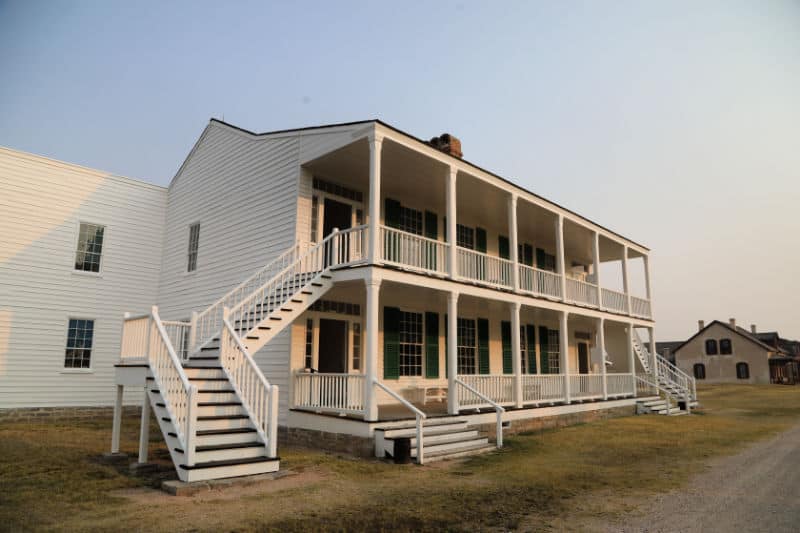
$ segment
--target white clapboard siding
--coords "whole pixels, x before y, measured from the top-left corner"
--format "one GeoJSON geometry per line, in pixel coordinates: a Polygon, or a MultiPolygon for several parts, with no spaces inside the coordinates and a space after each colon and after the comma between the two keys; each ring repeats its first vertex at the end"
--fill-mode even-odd
{"type": "MultiPolygon", "coordinates": [[[[167,195],[165,188],[9,149],[0,148],[0,249],[0,407],[95,406],[112,404],[114,397],[114,364],[118,361],[122,316],[125,311],[145,310],[156,302],[167,195]],[[69,317],[95,319],[95,330],[90,372],[64,370],[64,353],[69,317]],[[74,257],[80,221],[105,225],[101,274],[74,272],[74,257]]],[[[125,399],[129,403],[141,397],[132,389],[125,399]]]]}

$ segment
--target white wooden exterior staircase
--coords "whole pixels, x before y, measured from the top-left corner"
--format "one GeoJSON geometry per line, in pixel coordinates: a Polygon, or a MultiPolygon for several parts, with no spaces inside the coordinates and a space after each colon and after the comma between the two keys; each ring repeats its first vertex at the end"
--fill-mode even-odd
{"type": "Polygon", "coordinates": [[[121,362],[144,359],[147,363],[147,394],[180,479],[188,482],[258,474],[278,470],[277,441],[278,387],[269,383],[251,356],[266,344],[332,287],[331,268],[344,266],[360,261],[364,231],[363,226],[341,232],[335,231],[321,242],[302,252],[296,245],[268,264],[201,313],[193,314],[191,322],[162,321],[155,306],[149,315],[126,318],[123,330],[121,362]],[[175,345],[188,355],[182,359],[176,354],[175,345]]]}
{"type": "Polygon", "coordinates": [[[692,408],[698,407],[696,391],[696,380],[682,371],[676,366],[660,355],[653,356],[637,334],[633,334],[633,348],[646,374],[645,376],[636,376],[639,381],[659,393],[660,399],[639,402],[646,412],[673,416],[689,414],[692,408]],[[654,361],[656,366],[654,374],[653,365],[654,361]],[[683,409],[679,406],[683,404],[683,409]]]}
{"type": "MultiPolygon", "coordinates": [[[[489,438],[474,428],[470,427],[467,419],[459,417],[442,417],[427,420],[422,426],[423,442],[423,452],[425,463],[468,456],[495,451],[497,446],[489,443],[489,438]]],[[[375,447],[376,457],[395,457],[395,446],[399,439],[406,438],[410,439],[410,457],[416,461],[419,455],[416,423],[409,421],[391,423],[375,428],[375,447]]]]}

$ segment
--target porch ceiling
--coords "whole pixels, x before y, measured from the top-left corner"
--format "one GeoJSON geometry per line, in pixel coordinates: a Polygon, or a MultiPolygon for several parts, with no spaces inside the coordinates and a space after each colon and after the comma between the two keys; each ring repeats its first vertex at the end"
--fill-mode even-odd
{"type": "Polygon", "coordinates": [[[307,163],[305,167],[311,171],[314,176],[331,179],[342,185],[361,191],[366,195],[368,191],[369,179],[369,146],[366,139],[361,139],[324,155],[307,163]]]}

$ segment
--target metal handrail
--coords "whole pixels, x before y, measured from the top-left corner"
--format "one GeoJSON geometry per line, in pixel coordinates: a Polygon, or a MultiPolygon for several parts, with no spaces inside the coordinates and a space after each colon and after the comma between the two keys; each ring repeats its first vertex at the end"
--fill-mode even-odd
{"type": "Polygon", "coordinates": [[[457,378],[455,378],[455,384],[460,385],[480,398],[490,405],[495,409],[497,418],[496,423],[496,444],[498,448],[502,448],[503,444],[502,419],[502,414],[506,411],[503,407],[495,402],[490,398],[484,395],[469,385],[457,378]]]}
{"type": "Polygon", "coordinates": [[[387,386],[375,378],[372,385],[377,386],[383,390],[413,412],[416,417],[417,458],[418,464],[424,464],[422,420],[426,419],[427,415],[387,386]]]}

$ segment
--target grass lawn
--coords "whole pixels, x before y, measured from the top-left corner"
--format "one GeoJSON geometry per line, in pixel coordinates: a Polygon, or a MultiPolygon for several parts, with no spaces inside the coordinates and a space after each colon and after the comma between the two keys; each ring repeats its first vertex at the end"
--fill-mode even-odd
{"type": "MultiPolygon", "coordinates": [[[[110,444],[110,419],[68,424],[6,425],[0,428],[0,530],[152,530],[241,531],[372,530],[579,529],[584,520],[627,511],[642,497],[680,486],[692,473],[701,470],[710,457],[737,452],[752,441],[770,436],[800,421],[800,387],[730,385],[701,387],[698,394],[705,410],[691,417],[636,416],[506,438],[504,450],[462,462],[437,463],[423,467],[345,458],[331,454],[286,447],[281,448],[282,467],[298,473],[272,482],[205,492],[192,497],[173,497],[148,487],[158,483],[153,477],[133,477],[124,466],[107,465],[98,459],[110,444]]],[[[122,449],[136,458],[138,418],[123,422],[122,449]]],[[[152,429],[151,453],[166,465],[170,463],[156,427],[152,429]]]]}

